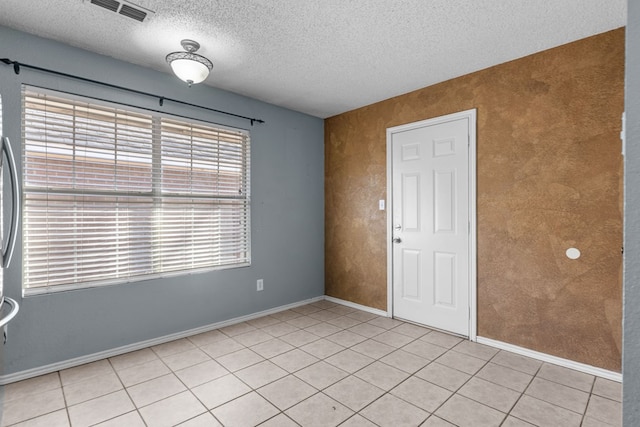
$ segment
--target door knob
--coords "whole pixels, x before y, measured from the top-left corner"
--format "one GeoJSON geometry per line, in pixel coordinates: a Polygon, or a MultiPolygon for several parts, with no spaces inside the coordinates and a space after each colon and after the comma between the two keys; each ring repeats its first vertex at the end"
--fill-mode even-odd
{"type": "Polygon", "coordinates": [[[392,239],[392,242],[395,243],[400,243],[402,242],[401,238],[397,237],[396,237],[392,239]]]}
{"type": "Polygon", "coordinates": [[[403,227],[399,224],[396,224],[394,227],[395,230],[401,230],[402,228],[403,227]]]}

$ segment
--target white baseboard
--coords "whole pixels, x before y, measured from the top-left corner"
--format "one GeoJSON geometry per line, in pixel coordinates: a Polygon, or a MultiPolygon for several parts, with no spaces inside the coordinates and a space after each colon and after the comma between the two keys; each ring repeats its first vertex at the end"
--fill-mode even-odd
{"type": "Polygon", "coordinates": [[[622,382],[622,374],[617,372],[611,371],[585,364],[543,353],[503,342],[487,338],[477,337],[477,343],[486,345],[535,359],[575,370],[614,381],[622,382]]]}
{"type": "Polygon", "coordinates": [[[324,296],[324,299],[328,301],[356,309],[374,314],[380,316],[389,317],[388,312],[370,307],[362,305],[330,296],[324,296]]]}
{"type": "Polygon", "coordinates": [[[111,349],[30,369],[6,375],[0,375],[0,386],[69,368],[100,360],[164,343],[221,328],[268,315],[300,306],[323,300],[325,296],[321,296],[305,300],[250,314],[188,330],[111,349]]]}

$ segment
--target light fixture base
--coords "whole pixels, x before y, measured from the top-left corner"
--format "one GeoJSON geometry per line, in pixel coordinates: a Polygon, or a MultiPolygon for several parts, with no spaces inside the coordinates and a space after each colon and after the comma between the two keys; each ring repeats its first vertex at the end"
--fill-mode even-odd
{"type": "Polygon", "coordinates": [[[183,39],[181,42],[183,49],[187,52],[191,53],[195,52],[200,48],[200,44],[197,42],[193,40],[188,39],[183,39]]]}

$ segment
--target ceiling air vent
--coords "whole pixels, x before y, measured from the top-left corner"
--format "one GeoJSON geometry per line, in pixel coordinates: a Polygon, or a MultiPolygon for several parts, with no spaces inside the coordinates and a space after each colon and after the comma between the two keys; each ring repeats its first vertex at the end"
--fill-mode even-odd
{"type": "Polygon", "coordinates": [[[118,8],[119,8],[120,4],[118,1],[112,0],[91,0],[91,3],[109,10],[113,12],[117,12],[118,8]]]}
{"type": "Polygon", "coordinates": [[[92,4],[140,22],[147,20],[155,13],[150,10],[125,0],[83,0],[83,2],[92,4]]]}
{"type": "Polygon", "coordinates": [[[119,12],[120,14],[125,16],[136,20],[142,22],[146,19],[147,13],[142,10],[132,7],[126,4],[123,4],[119,12]]]}

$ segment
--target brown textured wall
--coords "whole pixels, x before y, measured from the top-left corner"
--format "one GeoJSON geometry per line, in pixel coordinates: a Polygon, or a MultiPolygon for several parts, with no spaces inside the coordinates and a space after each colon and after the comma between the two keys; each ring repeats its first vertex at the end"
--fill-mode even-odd
{"type": "Polygon", "coordinates": [[[619,136],[624,84],[624,29],[617,29],[329,118],[325,123],[326,295],[386,310],[386,211],[377,210],[377,201],[386,197],[386,128],[477,107],[478,283],[478,335],[619,372],[621,368],[621,323],[622,161],[619,136]],[[565,249],[574,246],[582,250],[582,257],[574,262],[565,256],[565,249]]]}

